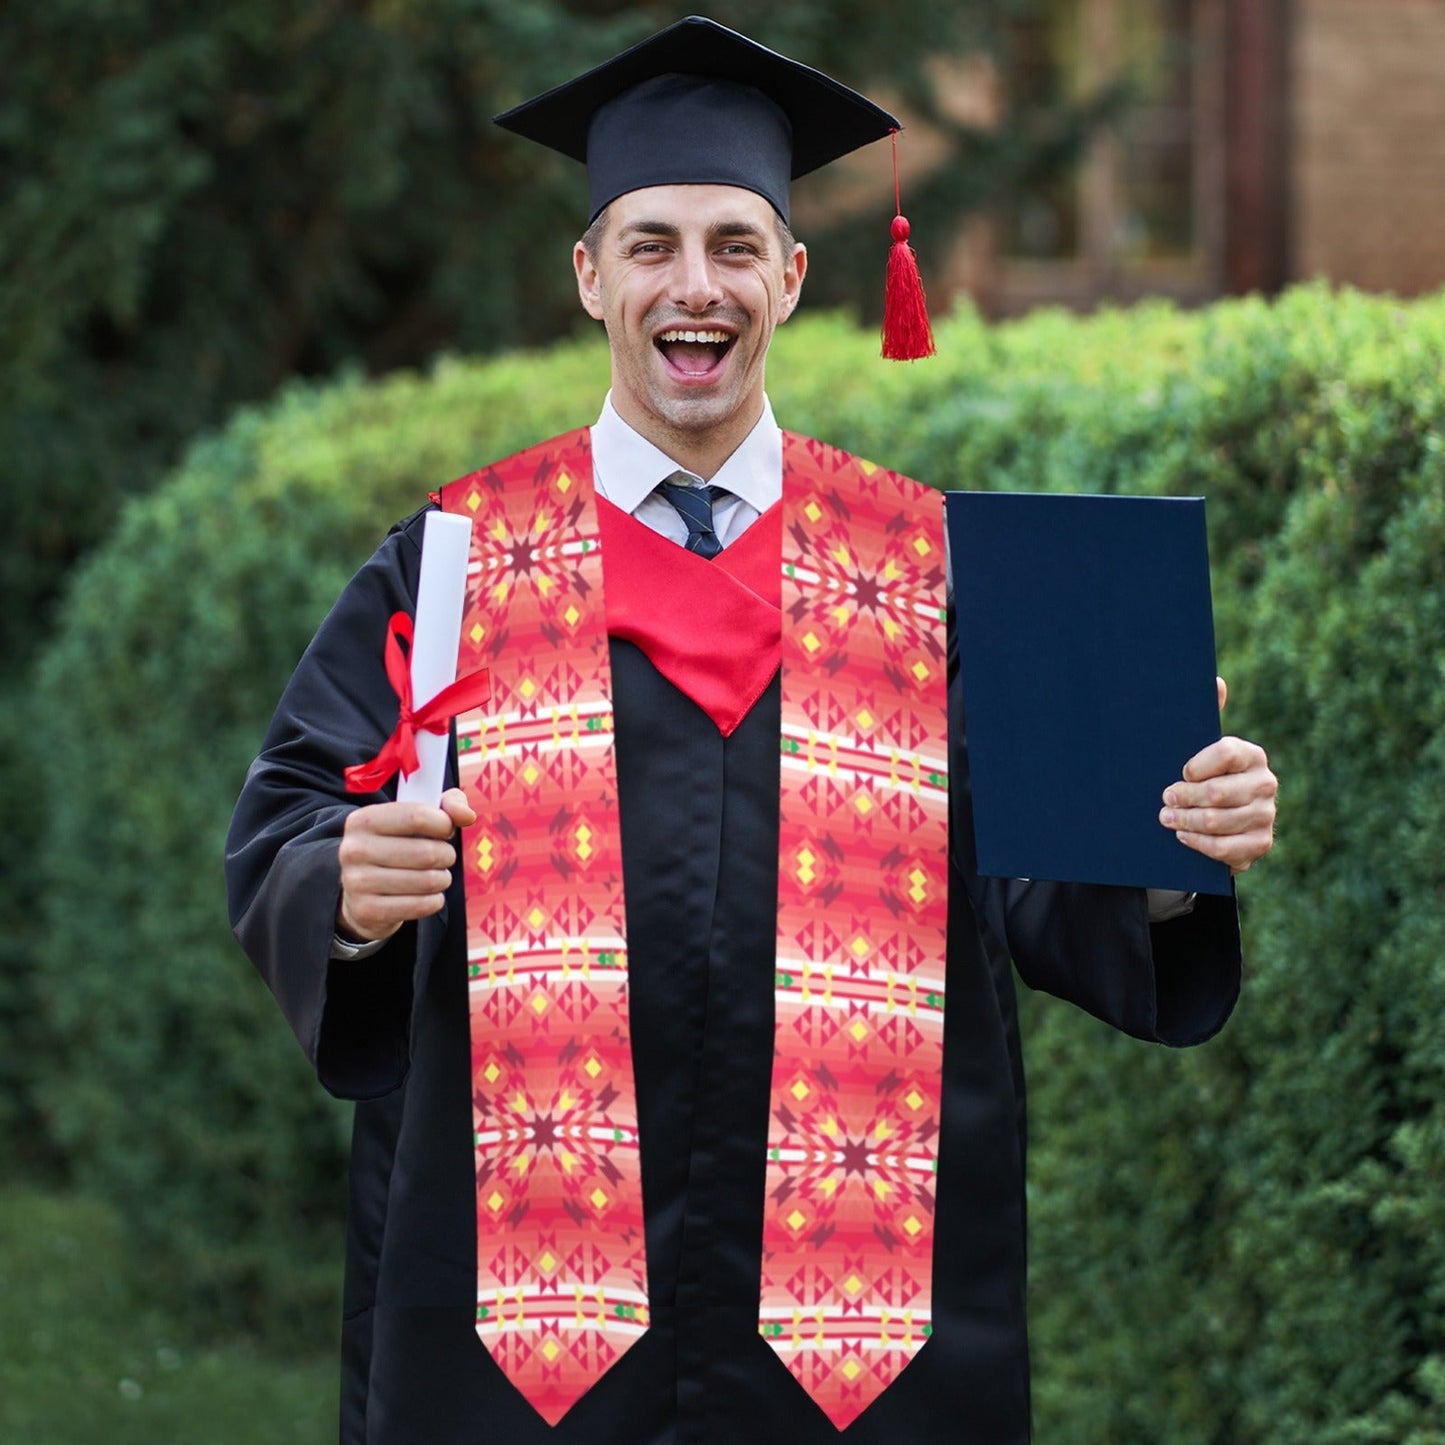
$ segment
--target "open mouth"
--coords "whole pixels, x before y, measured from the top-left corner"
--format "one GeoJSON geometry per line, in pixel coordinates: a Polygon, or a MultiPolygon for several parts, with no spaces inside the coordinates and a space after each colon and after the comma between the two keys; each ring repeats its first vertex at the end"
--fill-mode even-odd
{"type": "Polygon", "coordinates": [[[675,328],[660,333],[654,343],[672,368],[683,375],[699,377],[708,375],[720,365],[736,338],[731,333],[714,329],[687,329],[675,328]]]}

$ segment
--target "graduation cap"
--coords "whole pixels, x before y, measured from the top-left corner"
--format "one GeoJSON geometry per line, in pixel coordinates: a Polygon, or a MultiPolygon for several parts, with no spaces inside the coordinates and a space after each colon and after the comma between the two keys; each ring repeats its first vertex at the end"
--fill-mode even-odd
{"type": "MultiPolygon", "coordinates": [[[[495,117],[496,124],[587,165],[590,222],[621,194],[646,187],[674,184],[734,185],[760,194],[787,222],[790,181],[902,128],[894,116],[847,86],[705,17],[692,16],[677,22],[591,70],[495,117]]],[[[932,353],[933,347],[905,219],[896,217],[885,312],[884,356],[910,357],[932,353]],[[895,273],[901,263],[911,268],[916,297],[896,294],[895,273]],[[923,317],[921,338],[916,314],[899,319],[898,305],[911,306],[923,317]],[[890,350],[889,328],[903,338],[890,350]]]]}

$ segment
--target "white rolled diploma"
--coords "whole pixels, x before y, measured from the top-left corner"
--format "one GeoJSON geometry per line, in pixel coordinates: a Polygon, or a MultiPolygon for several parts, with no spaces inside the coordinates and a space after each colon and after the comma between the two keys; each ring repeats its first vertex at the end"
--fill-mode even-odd
{"type": "MultiPolygon", "coordinates": [[[[410,665],[414,709],[419,709],[455,680],[472,529],[471,518],[435,510],[425,517],[419,584],[410,665]]],[[[412,774],[398,778],[397,800],[421,802],[437,807],[443,790],[450,736],[421,729],[414,736],[420,765],[412,774]]]]}

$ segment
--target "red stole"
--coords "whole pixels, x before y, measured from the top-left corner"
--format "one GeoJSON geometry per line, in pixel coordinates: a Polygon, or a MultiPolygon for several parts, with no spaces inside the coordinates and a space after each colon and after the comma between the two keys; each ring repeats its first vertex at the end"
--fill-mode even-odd
{"type": "Polygon", "coordinates": [[[593,497],[588,432],[579,430],[458,480],[443,490],[442,506],[475,518],[459,674],[488,668],[493,692],[485,709],[458,719],[459,774],[480,819],[465,838],[478,1224],[478,1332],[511,1379],[553,1424],[646,1327],[645,1264],[626,994],[626,952],[607,633],[629,638],[730,733],[782,665],[777,1013],[760,1304],[760,1332],[840,1430],[853,1420],[912,1358],[931,1332],[930,1280],[942,1038],[947,836],[944,598],[941,498],[919,484],[814,441],[784,434],[783,501],[710,563],[680,549],[593,497]]]}

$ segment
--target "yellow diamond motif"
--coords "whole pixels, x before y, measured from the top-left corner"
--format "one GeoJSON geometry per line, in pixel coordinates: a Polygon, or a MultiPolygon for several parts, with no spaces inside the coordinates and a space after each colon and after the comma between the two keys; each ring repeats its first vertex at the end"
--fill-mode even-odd
{"type": "Polygon", "coordinates": [[[549,1001],[545,994],[539,992],[532,997],[531,1004],[535,1013],[540,1017],[546,1010],[549,1005],[549,1001]]]}
{"type": "Polygon", "coordinates": [[[488,1082],[494,1084],[501,1073],[494,1061],[489,1063],[484,1072],[484,1076],[488,1082]]]}
{"type": "Polygon", "coordinates": [[[584,823],[577,828],[575,834],[577,841],[577,855],[584,863],[593,855],[594,851],[590,845],[590,840],[593,835],[589,827],[584,823]]]}
{"type": "Polygon", "coordinates": [[[803,510],[810,522],[816,523],[822,515],[821,510],[815,501],[810,500],[805,506],[803,510]]]}
{"type": "Polygon", "coordinates": [[[556,485],[558,490],[564,494],[570,489],[573,484],[569,475],[564,471],[558,474],[556,485]]]}
{"type": "Polygon", "coordinates": [[[852,942],[850,946],[851,950],[860,961],[866,955],[869,950],[869,945],[867,940],[864,936],[858,935],[852,942]]]}
{"type": "Polygon", "coordinates": [[[836,1191],[838,1186],[838,1181],[831,1177],[822,1181],[821,1188],[824,1194],[825,1198],[831,1199],[836,1191]]]}
{"type": "Polygon", "coordinates": [[[541,1348],[541,1352],[547,1360],[549,1364],[554,1362],[561,1352],[560,1348],[556,1341],[550,1338],[548,1338],[541,1348]]]}
{"type": "Polygon", "coordinates": [[[473,490],[467,497],[467,505],[474,514],[479,507],[482,499],[477,491],[473,490]]]}
{"type": "Polygon", "coordinates": [[[904,1226],[910,1235],[915,1237],[924,1227],[920,1221],[915,1217],[911,1215],[905,1222],[904,1226]]]}
{"type": "Polygon", "coordinates": [[[867,792],[861,792],[855,799],[854,805],[861,815],[865,816],[872,811],[874,805],[867,792]]]}
{"type": "Polygon", "coordinates": [[[788,1216],[786,1222],[792,1230],[797,1231],[807,1222],[806,1216],[796,1209],[788,1216]]]}
{"type": "Polygon", "coordinates": [[[602,1071],[603,1067],[594,1055],[589,1057],[583,1068],[594,1081],[602,1071]]]}
{"type": "Polygon", "coordinates": [[[479,642],[484,634],[484,630],[481,625],[477,622],[470,631],[470,637],[474,644],[479,642]]]}
{"type": "Polygon", "coordinates": [[[486,1201],[489,1209],[494,1213],[498,1211],[502,1207],[505,1202],[504,1198],[498,1191],[493,1191],[486,1201]]]}
{"type": "Polygon", "coordinates": [[[535,764],[529,761],[522,771],[522,776],[524,781],[529,787],[534,786],[537,780],[541,776],[540,771],[535,764]]]}
{"type": "Polygon", "coordinates": [[[821,648],[822,643],[812,631],[809,631],[802,639],[804,645],[810,653],[814,653],[821,648]]]}
{"type": "Polygon", "coordinates": [[[803,1080],[799,1079],[792,1087],[790,1091],[797,1101],[801,1103],[803,1099],[807,1097],[810,1091],[807,1085],[803,1080]]]}
{"type": "Polygon", "coordinates": [[[880,1201],[885,1199],[892,1189],[892,1185],[887,1180],[875,1180],[873,1184],[873,1188],[876,1198],[880,1201]]]}
{"type": "Polygon", "coordinates": [[[921,535],[914,540],[913,547],[920,557],[926,556],[931,552],[931,547],[928,541],[924,536],[921,535]]]}
{"type": "Polygon", "coordinates": [[[860,1020],[855,1021],[850,1027],[849,1032],[856,1042],[861,1044],[868,1032],[866,1025],[860,1020]]]}
{"type": "Polygon", "coordinates": [[[856,1360],[849,1358],[841,1368],[842,1372],[851,1384],[861,1372],[861,1367],[856,1360]]]}
{"type": "Polygon", "coordinates": [[[556,1259],[548,1250],[540,1258],[538,1262],[543,1271],[549,1273],[556,1267],[556,1259]]]}
{"type": "Polygon", "coordinates": [[[568,1151],[564,1150],[559,1153],[559,1160],[565,1172],[569,1172],[575,1165],[577,1161],[575,1155],[568,1151]]]}
{"type": "Polygon", "coordinates": [[[527,916],[527,920],[532,928],[536,929],[541,927],[546,920],[546,916],[539,906],[535,906],[527,916]]]}
{"type": "Polygon", "coordinates": [[[590,1197],[590,1198],[596,1208],[601,1209],[608,1201],[608,1197],[600,1187],[595,1188],[590,1197]]]}
{"type": "Polygon", "coordinates": [[[904,1101],[910,1109],[916,1110],[922,1105],[924,1101],[915,1088],[906,1096],[904,1101]]]}
{"type": "Polygon", "coordinates": [[[918,681],[923,682],[930,676],[930,670],[920,658],[911,669],[918,681]]]}
{"type": "Polygon", "coordinates": [[[810,884],[817,876],[812,866],[816,860],[816,856],[808,849],[804,848],[798,855],[798,864],[797,875],[802,884],[810,884]]]}
{"type": "Polygon", "coordinates": [[[523,680],[519,686],[519,690],[525,699],[529,701],[533,697],[537,690],[537,684],[529,677],[523,680]]]}
{"type": "Polygon", "coordinates": [[[927,875],[919,868],[915,867],[908,876],[911,887],[909,892],[915,903],[921,903],[927,897],[927,875]]]}
{"type": "Polygon", "coordinates": [[[857,721],[860,727],[866,731],[873,727],[875,720],[869,709],[865,708],[857,715],[857,721]]]}
{"type": "Polygon", "coordinates": [[[571,604],[564,613],[563,616],[569,627],[575,627],[581,615],[575,604],[571,604]]]}
{"type": "Polygon", "coordinates": [[[851,1295],[856,1296],[863,1287],[863,1282],[854,1274],[849,1277],[844,1283],[844,1287],[851,1295]]]}

